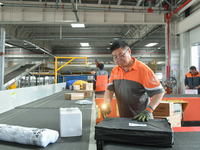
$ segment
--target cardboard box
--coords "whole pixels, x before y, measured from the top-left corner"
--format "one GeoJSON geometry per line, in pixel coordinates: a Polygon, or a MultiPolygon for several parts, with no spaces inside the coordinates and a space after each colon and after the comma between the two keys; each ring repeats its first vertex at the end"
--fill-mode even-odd
{"type": "Polygon", "coordinates": [[[154,119],[160,119],[167,118],[171,124],[173,128],[174,127],[181,127],[181,115],[179,114],[174,114],[171,116],[154,116],[154,119]]]}
{"type": "Polygon", "coordinates": [[[70,108],[60,108],[60,136],[63,137],[68,137],[81,136],[82,134],[82,113],[78,107],[72,107],[70,108]]]}
{"type": "Polygon", "coordinates": [[[185,89],[185,94],[198,94],[198,90],[196,89],[185,89]]]}
{"type": "Polygon", "coordinates": [[[80,85],[73,85],[73,90],[80,90],[80,85]]]}
{"type": "Polygon", "coordinates": [[[188,104],[188,102],[181,100],[163,100],[161,101],[173,102],[175,104],[181,104],[182,106],[182,111],[184,112],[188,104]]]}
{"type": "Polygon", "coordinates": [[[83,83],[83,90],[93,90],[93,83],[83,83]]]}
{"type": "Polygon", "coordinates": [[[157,107],[153,112],[153,115],[156,116],[169,116],[173,115],[174,111],[173,104],[173,102],[161,101],[159,105],[157,107]]]}
{"type": "Polygon", "coordinates": [[[85,98],[84,97],[84,93],[65,93],[65,99],[68,100],[77,100],[85,98]]]}
{"type": "Polygon", "coordinates": [[[72,85],[70,85],[69,88],[69,90],[72,90],[72,85]]]}
{"type": "Polygon", "coordinates": [[[91,91],[85,90],[78,90],[75,92],[80,93],[84,93],[84,97],[87,98],[93,97],[92,96],[92,91],[90,90],[91,91]]]}

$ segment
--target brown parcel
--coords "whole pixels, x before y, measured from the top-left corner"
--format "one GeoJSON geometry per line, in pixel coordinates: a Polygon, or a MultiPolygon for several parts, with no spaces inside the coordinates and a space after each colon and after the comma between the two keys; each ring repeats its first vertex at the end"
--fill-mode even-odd
{"type": "Polygon", "coordinates": [[[80,85],[73,85],[73,90],[80,90],[80,85]]]}
{"type": "Polygon", "coordinates": [[[153,112],[153,115],[156,116],[169,116],[173,115],[174,111],[173,102],[171,102],[161,101],[159,105],[157,107],[153,112]]]}
{"type": "Polygon", "coordinates": [[[160,119],[167,118],[171,124],[173,128],[174,127],[181,127],[181,118],[180,114],[174,114],[171,116],[154,116],[154,119],[160,119]]]}
{"type": "Polygon", "coordinates": [[[75,92],[80,93],[84,93],[84,97],[86,98],[90,98],[92,95],[92,91],[90,90],[91,91],[85,90],[78,90],[75,92]]]}
{"type": "Polygon", "coordinates": [[[85,98],[84,97],[84,93],[65,93],[65,99],[70,100],[77,100],[85,98]]]}
{"type": "Polygon", "coordinates": [[[93,83],[83,83],[83,90],[93,90],[93,83]]]}

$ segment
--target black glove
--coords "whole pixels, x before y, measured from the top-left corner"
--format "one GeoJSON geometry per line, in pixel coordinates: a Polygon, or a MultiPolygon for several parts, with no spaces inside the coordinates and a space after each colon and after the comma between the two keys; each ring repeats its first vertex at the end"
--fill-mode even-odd
{"type": "Polygon", "coordinates": [[[144,121],[148,122],[149,120],[149,118],[152,112],[153,112],[153,108],[150,106],[147,107],[147,108],[138,115],[133,117],[133,120],[138,120],[140,122],[144,122],[144,121]]]}
{"type": "Polygon", "coordinates": [[[104,120],[106,118],[106,114],[110,114],[111,112],[111,105],[108,103],[103,103],[100,107],[101,113],[104,120]]]}

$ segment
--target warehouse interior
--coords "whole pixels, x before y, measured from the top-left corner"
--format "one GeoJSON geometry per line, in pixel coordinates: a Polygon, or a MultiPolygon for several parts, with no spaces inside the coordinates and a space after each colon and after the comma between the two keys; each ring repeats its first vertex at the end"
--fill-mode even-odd
{"type": "MultiPolygon", "coordinates": [[[[102,121],[102,117],[98,114],[98,119],[95,118],[96,108],[98,102],[102,101],[104,95],[95,95],[94,90],[90,98],[84,98],[97,104],[88,105],[79,105],[74,101],[66,102],[65,97],[65,93],[75,92],[75,90],[67,89],[66,83],[70,80],[82,80],[92,83],[94,78],[90,70],[98,71],[96,63],[103,63],[106,71],[111,74],[112,70],[116,65],[110,52],[110,47],[114,41],[119,40],[125,41],[129,46],[131,50],[131,56],[145,64],[153,71],[165,90],[163,101],[174,102],[174,108],[177,103],[181,105],[181,110],[180,114],[181,118],[180,127],[174,128],[175,138],[181,137],[188,132],[191,132],[189,128],[195,128],[195,133],[189,138],[197,139],[199,133],[200,119],[198,107],[200,98],[198,93],[193,93],[185,94],[186,89],[185,84],[185,76],[190,70],[190,66],[196,66],[198,73],[200,66],[200,0],[2,0],[0,3],[0,27],[1,31],[0,42],[0,116],[0,124],[7,124],[41,128],[50,128],[59,131],[59,109],[62,107],[78,107],[81,111],[83,115],[83,129],[86,125],[88,127],[82,131],[82,137],[78,139],[74,137],[70,139],[59,137],[58,142],[64,145],[49,145],[46,149],[62,149],[69,144],[69,149],[76,145],[76,149],[98,149],[94,137],[94,129],[95,123],[102,121]],[[45,117],[48,113],[55,117],[55,122],[51,118],[45,117]],[[186,126],[188,131],[180,134],[178,133],[186,126]],[[32,123],[37,120],[40,115],[45,119],[40,118],[37,123],[32,123]],[[32,121],[28,121],[31,114],[34,116],[32,121]],[[54,123],[48,126],[44,125],[53,121],[54,123]],[[194,112],[196,114],[191,117],[194,112]]],[[[126,146],[114,144],[104,143],[102,149],[143,149],[139,146],[126,146]]],[[[5,142],[0,141],[2,148],[30,149],[33,147],[14,144],[11,145],[5,142]]],[[[175,149],[186,149],[191,147],[191,145],[184,145],[180,146],[184,140],[182,142],[175,139],[175,149]]],[[[120,116],[111,114],[110,117],[118,117],[120,116]]],[[[113,105],[117,103],[114,96],[113,105]]],[[[155,149],[155,147],[151,147],[148,149],[155,149]]]]}

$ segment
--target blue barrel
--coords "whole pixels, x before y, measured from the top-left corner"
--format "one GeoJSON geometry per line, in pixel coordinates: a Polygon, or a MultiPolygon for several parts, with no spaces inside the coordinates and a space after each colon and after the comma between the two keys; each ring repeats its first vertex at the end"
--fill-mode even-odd
{"type": "Polygon", "coordinates": [[[72,86],[74,82],[78,80],[70,80],[68,81],[67,82],[67,89],[69,89],[69,87],[71,84],[72,86]]]}

